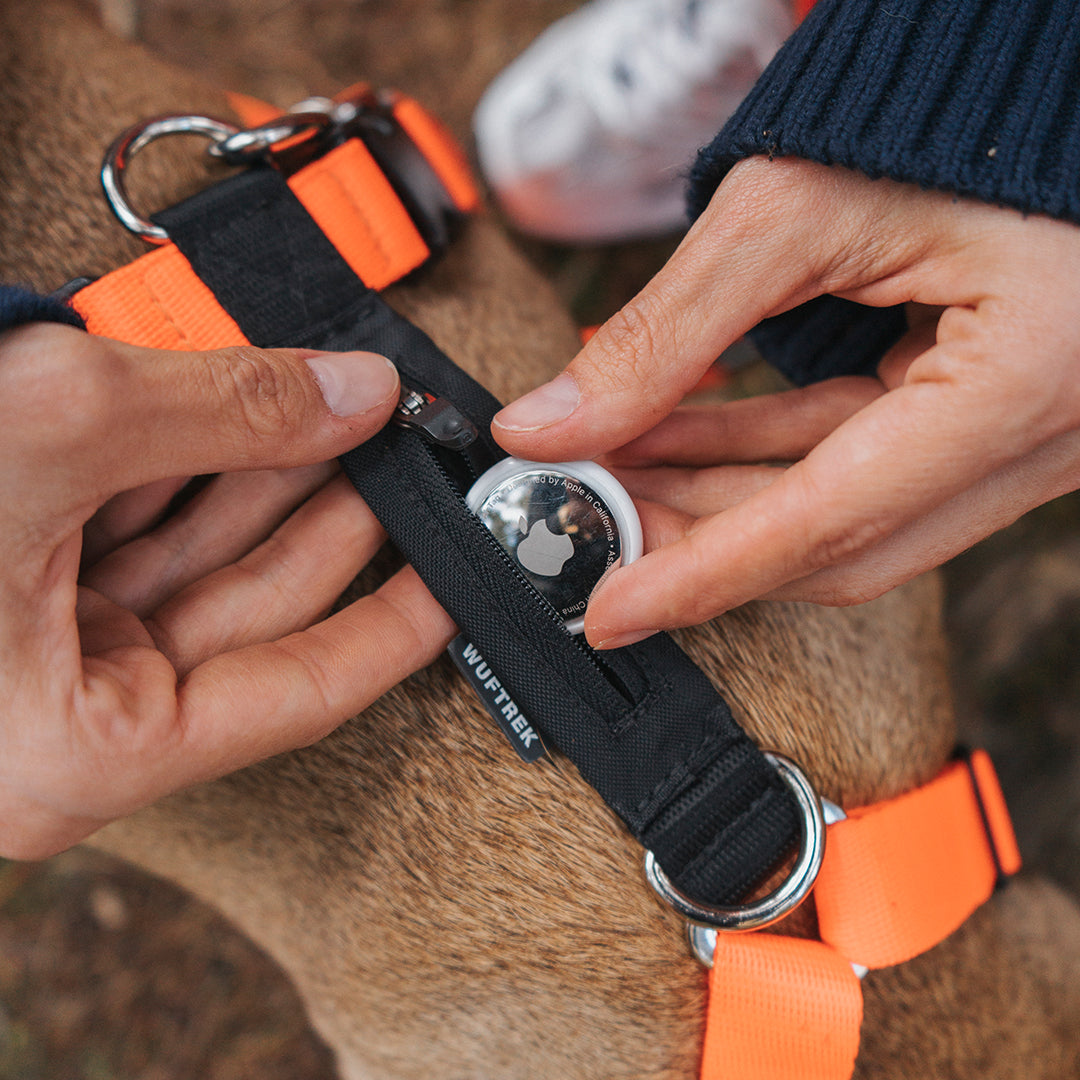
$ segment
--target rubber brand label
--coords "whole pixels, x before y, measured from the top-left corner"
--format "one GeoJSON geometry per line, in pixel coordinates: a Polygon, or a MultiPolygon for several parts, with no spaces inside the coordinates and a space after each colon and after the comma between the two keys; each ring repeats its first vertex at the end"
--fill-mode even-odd
{"type": "Polygon", "coordinates": [[[487,710],[497,723],[521,759],[526,762],[534,762],[546,753],[540,736],[493,672],[474,645],[460,635],[448,645],[448,652],[458,668],[473,687],[487,710]]]}

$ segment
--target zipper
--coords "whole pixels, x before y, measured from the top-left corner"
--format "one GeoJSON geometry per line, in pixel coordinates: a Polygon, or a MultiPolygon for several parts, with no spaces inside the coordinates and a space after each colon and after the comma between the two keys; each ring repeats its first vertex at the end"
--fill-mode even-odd
{"type": "Polygon", "coordinates": [[[401,395],[392,420],[395,424],[417,432],[433,445],[460,452],[477,440],[479,433],[475,424],[447,399],[424,393],[402,385],[401,395]]]}
{"type": "MultiPolygon", "coordinates": [[[[462,492],[447,468],[439,459],[436,448],[459,452],[475,480],[475,473],[463,451],[477,439],[479,434],[476,425],[449,400],[403,386],[399,403],[392,418],[394,424],[421,436],[427,444],[427,455],[447,485],[461,498],[462,492]]],[[[485,539],[489,548],[511,572],[522,586],[541,599],[545,614],[565,635],[570,645],[579,652],[618,694],[626,700],[632,700],[621,679],[597,658],[593,650],[582,644],[577,637],[568,633],[558,612],[539,595],[504,549],[485,528],[485,539]]]]}

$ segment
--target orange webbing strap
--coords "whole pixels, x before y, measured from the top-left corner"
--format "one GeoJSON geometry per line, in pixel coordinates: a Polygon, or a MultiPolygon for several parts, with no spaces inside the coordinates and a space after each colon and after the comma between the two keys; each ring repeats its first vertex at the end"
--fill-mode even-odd
{"type": "Polygon", "coordinates": [[[380,290],[419,266],[428,258],[429,252],[410,216],[372,156],[359,140],[351,139],[290,177],[289,186],[356,274],[372,289],[380,290]]]}
{"type": "MultiPolygon", "coordinates": [[[[383,95],[394,117],[415,143],[442,182],[458,210],[463,213],[474,213],[480,205],[480,197],[466,158],[460,146],[445,126],[414,99],[396,92],[383,95]]],[[[244,94],[230,93],[226,95],[233,110],[246,126],[255,126],[270,121],[281,114],[278,108],[244,94]]],[[[371,92],[367,83],[357,83],[335,95],[334,101],[348,101],[371,92]]]]}
{"type": "MultiPolygon", "coordinates": [[[[480,197],[467,160],[460,146],[441,121],[412,98],[393,90],[374,95],[369,84],[360,82],[346,88],[333,97],[336,102],[354,101],[373,95],[382,106],[389,107],[395,119],[415,143],[444,186],[458,211],[462,213],[474,213],[480,206],[480,197]]],[[[241,102],[242,107],[255,115],[252,106],[262,104],[248,98],[246,103],[241,102]]],[[[246,120],[247,112],[237,111],[248,123],[263,122],[246,120]]]]}
{"type": "Polygon", "coordinates": [[[828,828],[825,858],[814,892],[822,941],[809,941],[765,933],[742,936],[719,934],[712,968],[701,1080],[849,1080],[858,1050],[862,1008],[860,985],[849,961],[873,968],[898,963],[928,950],[957,929],[991,894],[1001,874],[1016,873],[1021,861],[1005,803],[990,758],[981,751],[953,764],[931,783],[891,800],[855,811],[828,828]]]}
{"type": "Polygon", "coordinates": [[[763,933],[744,935],[719,935],[710,976],[709,1005],[701,1075],[703,1080],[836,1080],[850,1076],[858,1053],[862,1008],[861,984],[848,962],[834,950],[821,942],[763,933]]]}
{"type": "MultiPolygon", "coordinates": [[[[289,186],[359,278],[373,289],[383,289],[423,263],[430,252],[379,166],[360,142],[353,138],[289,177],[289,186]]],[[[91,332],[148,347],[202,349],[245,343],[240,331],[175,247],[168,243],[77,292],[72,302],[91,332]]]]}
{"type": "Polygon", "coordinates": [[[460,212],[473,213],[479,208],[480,198],[464,153],[439,120],[411,98],[396,94],[392,100],[393,115],[419,148],[442,182],[460,212]]]}
{"type": "Polygon", "coordinates": [[[143,255],[129,264],[104,276],[76,293],[71,303],[84,320],[90,333],[145,347],[169,349],[206,350],[247,343],[237,324],[225,311],[174,245],[167,244],[143,255]]]}
{"type": "Polygon", "coordinates": [[[856,810],[828,829],[825,858],[814,892],[822,938],[852,960],[872,968],[900,963],[924,952],[952,933],[990,896],[1001,872],[1009,875],[1019,869],[1020,858],[1004,799],[989,757],[980,751],[966,761],[955,762],[931,783],[884,803],[856,810]]]}

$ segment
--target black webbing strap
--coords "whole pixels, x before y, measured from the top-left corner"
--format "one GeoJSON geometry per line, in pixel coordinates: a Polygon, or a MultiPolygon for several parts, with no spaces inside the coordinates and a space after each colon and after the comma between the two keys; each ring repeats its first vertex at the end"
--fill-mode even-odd
{"type": "Polygon", "coordinates": [[[482,434],[466,455],[433,447],[416,433],[393,424],[342,458],[343,468],[406,558],[411,562],[543,736],[567,755],[658,862],[678,889],[706,904],[733,904],[745,898],[797,844],[799,813],[784,784],[734,721],[725,702],[698,667],[663,633],[632,647],[599,654],[565,632],[555,611],[526,582],[464,502],[463,493],[475,475],[503,455],[488,433],[497,400],[449,361],[425,334],[395,313],[354,275],[278,174],[267,167],[243,173],[155,217],[254,345],[378,351],[392,359],[408,386],[448,399],[476,423],[482,434]]]}

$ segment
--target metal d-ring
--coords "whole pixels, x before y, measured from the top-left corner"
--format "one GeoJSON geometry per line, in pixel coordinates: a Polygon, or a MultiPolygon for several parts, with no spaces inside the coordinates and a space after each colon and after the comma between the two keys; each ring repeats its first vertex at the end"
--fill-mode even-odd
{"type": "Polygon", "coordinates": [[[692,899],[676,889],[662,869],[651,850],[645,856],[646,879],[662,900],[690,921],[728,932],[747,932],[763,928],[781,920],[798,906],[811,891],[820,869],[824,853],[825,827],[821,804],[805,775],[789,759],[767,752],[764,757],[774,766],[793,794],[802,816],[802,833],[799,850],[790,873],[779,887],[761,899],[749,904],[727,907],[706,905],[692,899]]]}
{"type": "Polygon", "coordinates": [[[134,125],[119,135],[106,151],[101,170],[101,181],[107,199],[115,215],[126,228],[153,244],[163,244],[169,240],[166,230],[136,213],[130,205],[125,186],[124,173],[133,155],[153,141],[168,135],[191,134],[206,136],[215,144],[241,132],[236,126],[210,117],[195,115],[169,115],[156,117],[134,125]]]}
{"type": "MultiPolygon", "coordinates": [[[[715,927],[702,925],[694,922],[686,922],[686,940],[693,955],[705,968],[712,968],[719,930],[715,927]]],[[[826,827],[846,819],[847,815],[838,805],[823,797],[820,800],[823,813],[823,819],[826,827]]],[[[858,978],[862,980],[868,972],[868,967],[851,961],[851,966],[858,978]]]]}

